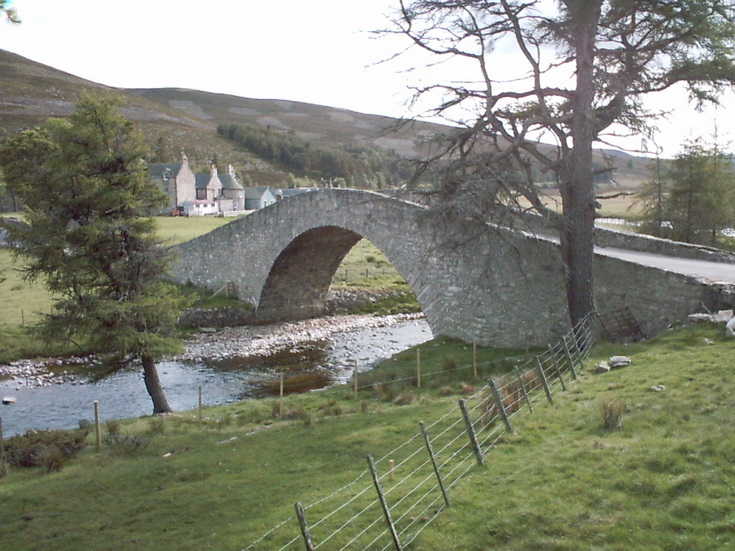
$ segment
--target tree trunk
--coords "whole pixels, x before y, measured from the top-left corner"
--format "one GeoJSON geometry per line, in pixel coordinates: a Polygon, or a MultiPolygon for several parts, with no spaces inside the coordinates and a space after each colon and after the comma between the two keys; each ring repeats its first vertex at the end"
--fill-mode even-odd
{"type": "Polygon", "coordinates": [[[601,1],[579,0],[566,2],[572,16],[574,37],[573,41],[576,53],[576,91],[572,107],[571,133],[573,144],[564,162],[561,186],[564,222],[561,234],[562,257],[566,267],[566,290],[570,320],[573,326],[594,311],[593,269],[594,249],[593,235],[595,211],[593,152],[592,146],[597,134],[593,105],[595,94],[594,71],[596,31],[601,11],[601,1]]]}
{"type": "Polygon", "coordinates": [[[166,413],[173,412],[168,403],[164,392],[161,386],[155,362],[151,356],[144,356],[141,358],[143,366],[145,386],[153,402],[153,414],[166,413]]]}

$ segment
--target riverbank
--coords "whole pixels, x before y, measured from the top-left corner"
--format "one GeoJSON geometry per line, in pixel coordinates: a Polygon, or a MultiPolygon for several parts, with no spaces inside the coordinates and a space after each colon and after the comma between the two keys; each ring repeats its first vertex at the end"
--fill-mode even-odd
{"type": "MultiPolygon", "coordinates": [[[[423,314],[400,314],[387,316],[361,315],[340,315],[267,325],[228,327],[220,329],[203,329],[184,342],[185,352],[169,360],[174,361],[222,360],[235,357],[243,358],[266,355],[300,348],[311,342],[324,340],[331,335],[370,328],[388,327],[402,322],[423,318],[423,314]]],[[[77,381],[76,372],[80,366],[100,366],[101,360],[95,356],[79,356],[77,357],[24,359],[0,365],[0,381],[11,380],[15,388],[31,388],[77,381]]]]}
{"type": "Polygon", "coordinates": [[[237,357],[246,357],[277,353],[285,350],[296,349],[308,343],[324,340],[335,333],[345,333],[356,330],[391,326],[406,321],[422,319],[424,314],[400,314],[387,316],[359,315],[341,315],[259,326],[228,327],[215,331],[202,331],[186,342],[186,351],[173,359],[199,361],[203,359],[216,360],[237,357]]]}
{"type": "MultiPolygon", "coordinates": [[[[356,368],[365,372],[401,351],[431,339],[431,332],[425,320],[404,316],[377,317],[373,316],[341,316],[265,326],[231,328],[213,333],[205,332],[188,341],[185,353],[176,359],[171,358],[158,362],[158,373],[170,405],[176,412],[196,409],[199,399],[208,406],[244,401],[277,393],[281,380],[287,394],[327,388],[344,383],[356,368]]],[[[90,419],[93,403],[97,401],[105,419],[128,419],[151,414],[151,400],[144,387],[141,367],[132,365],[101,378],[105,370],[103,364],[91,369],[88,363],[69,368],[52,361],[47,372],[42,365],[31,363],[11,366],[17,377],[0,382],[0,396],[16,398],[12,405],[0,407],[5,434],[20,434],[29,430],[74,428],[80,419],[90,419]]]]}

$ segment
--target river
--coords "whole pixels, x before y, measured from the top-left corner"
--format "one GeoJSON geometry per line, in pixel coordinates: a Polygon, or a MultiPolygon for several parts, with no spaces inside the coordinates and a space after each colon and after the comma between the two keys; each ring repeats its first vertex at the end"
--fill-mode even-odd
{"type": "MultiPolygon", "coordinates": [[[[346,382],[351,377],[355,364],[361,372],[370,369],[386,358],[431,338],[431,332],[425,319],[390,319],[367,316],[345,318],[338,317],[297,323],[228,330],[213,334],[204,334],[187,346],[187,351],[181,358],[159,363],[160,378],[170,404],[175,411],[193,410],[197,407],[200,386],[204,405],[217,405],[280,393],[280,376],[284,376],[284,393],[318,390],[346,382]]],[[[152,413],[151,401],[145,390],[140,368],[129,368],[96,382],[92,380],[94,369],[81,368],[71,377],[56,378],[57,382],[41,386],[32,384],[19,377],[0,382],[0,397],[15,397],[15,404],[0,406],[3,432],[6,437],[33,429],[67,429],[77,427],[81,419],[93,419],[93,403],[98,400],[102,420],[136,417],[152,413]]]]}

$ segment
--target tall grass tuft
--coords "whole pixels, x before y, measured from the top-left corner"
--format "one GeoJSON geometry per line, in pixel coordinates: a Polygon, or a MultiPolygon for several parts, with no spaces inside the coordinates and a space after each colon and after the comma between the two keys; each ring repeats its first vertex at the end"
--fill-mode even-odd
{"type": "Polygon", "coordinates": [[[601,407],[603,419],[602,425],[603,429],[612,431],[621,428],[622,424],[622,417],[625,410],[625,405],[619,400],[615,398],[606,398],[601,401],[601,407]]]}

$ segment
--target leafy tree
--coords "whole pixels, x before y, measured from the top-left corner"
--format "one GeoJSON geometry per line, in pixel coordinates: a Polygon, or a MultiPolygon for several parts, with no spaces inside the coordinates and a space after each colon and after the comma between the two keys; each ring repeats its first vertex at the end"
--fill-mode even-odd
{"type": "Polygon", "coordinates": [[[688,242],[708,242],[715,246],[719,230],[735,225],[735,173],[730,156],[725,154],[716,146],[706,146],[700,139],[687,144],[684,151],[674,159],[666,176],[664,184],[667,190],[663,199],[663,225],[670,237],[688,242]]]}
{"type": "Polygon", "coordinates": [[[735,79],[732,51],[735,12],[732,0],[489,0],[402,0],[389,33],[405,35],[413,46],[431,54],[432,62],[444,61],[442,75],[449,74],[449,62],[456,62],[463,73],[454,81],[429,82],[414,90],[416,105],[435,105],[427,114],[443,118],[458,127],[457,132],[438,142],[436,154],[423,163],[422,170],[435,170],[448,196],[455,199],[463,193],[482,198],[480,215],[487,217],[489,209],[530,206],[550,219],[559,231],[562,257],[566,267],[567,300],[571,321],[575,323],[594,309],[592,266],[593,262],[593,228],[595,211],[593,146],[618,133],[647,132],[660,113],[645,109],[643,98],[684,82],[695,102],[717,102],[721,90],[735,79]],[[562,212],[560,216],[546,207],[532,177],[535,168],[554,177],[561,194],[562,212]]]}
{"type": "Polygon", "coordinates": [[[15,24],[19,24],[22,22],[19,18],[15,9],[11,7],[11,0],[0,0],[0,13],[4,14],[8,22],[15,24]]]}
{"type": "Polygon", "coordinates": [[[25,203],[25,225],[4,225],[18,254],[26,258],[25,278],[43,280],[55,298],[52,312],[44,317],[38,328],[44,338],[72,342],[81,337],[98,350],[114,353],[120,364],[140,358],[146,387],[152,399],[154,413],[169,412],[170,408],[158,378],[155,361],[180,349],[180,341],[174,335],[174,328],[182,303],[175,287],[164,280],[169,264],[169,252],[154,237],[154,222],[148,215],[166,203],[164,194],[149,183],[143,159],[146,153],[139,135],[117,111],[118,102],[112,96],[90,96],[83,97],[69,119],[51,119],[41,126],[24,131],[0,146],[0,165],[4,170],[8,186],[15,190],[25,203]]]}

